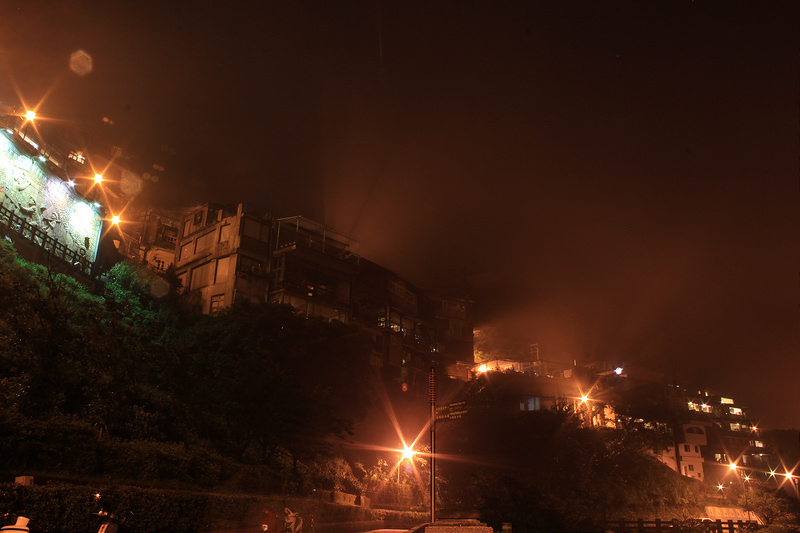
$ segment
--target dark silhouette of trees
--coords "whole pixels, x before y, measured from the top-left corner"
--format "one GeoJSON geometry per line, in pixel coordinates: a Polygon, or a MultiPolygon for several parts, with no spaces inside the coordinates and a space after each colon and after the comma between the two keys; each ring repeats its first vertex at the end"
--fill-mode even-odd
{"type": "Polygon", "coordinates": [[[681,512],[699,511],[702,494],[698,483],[682,477],[646,453],[645,443],[636,432],[582,428],[574,417],[560,410],[525,412],[509,409],[504,411],[488,410],[470,413],[463,419],[441,425],[439,440],[441,451],[448,460],[439,462],[449,481],[443,495],[451,505],[480,508],[482,518],[492,525],[508,522],[523,531],[545,530],[556,531],[597,530],[604,519],[649,516],[671,519],[681,512]]]}
{"type": "MultiPolygon", "coordinates": [[[[214,317],[191,314],[178,293],[176,280],[159,276],[139,265],[121,262],[105,274],[102,288],[94,293],[74,279],[20,259],[10,244],[0,241],[0,419],[21,430],[0,433],[0,448],[30,459],[25,467],[36,468],[37,453],[27,454],[22,427],[46,436],[45,427],[52,426],[53,439],[86,441],[87,428],[96,440],[143,441],[199,446],[234,459],[263,464],[280,454],[294,461],[307,460],[327,450],[329,439],[346,436],[369,405],[371,376],[368,361],[370,344],[355,327],[296,316],[288,306],[240,304],[214,317]]],[[[102,471],[104,458],[101,453],[95,466],[85,465],[86,470],[102,471]]]]}

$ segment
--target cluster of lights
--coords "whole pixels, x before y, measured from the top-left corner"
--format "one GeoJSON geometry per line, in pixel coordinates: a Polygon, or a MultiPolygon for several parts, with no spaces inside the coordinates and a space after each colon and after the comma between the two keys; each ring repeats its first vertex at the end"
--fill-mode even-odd
{"type": "MultiPolygon", "coordinates": [[[[33,122],[36,118],[36,112],[33,110],[27,110],[24,116],[26,121],[33,122]]],[[[104,176],[100,173],[95,173],[92,179],[94,183],[99,185],[103,182],[104,176]]],[[[113,225],[118,225],[121,221],[119,215],[113,215],[110,220],[113,225]]],[[[67,181],[67,185],[72,188],[75,188],[76,184],[74,180],[70,179],[67,181]]],[[[101,206],[98,202],[94,202],[94,206],[98,208],[101,206]]]]}

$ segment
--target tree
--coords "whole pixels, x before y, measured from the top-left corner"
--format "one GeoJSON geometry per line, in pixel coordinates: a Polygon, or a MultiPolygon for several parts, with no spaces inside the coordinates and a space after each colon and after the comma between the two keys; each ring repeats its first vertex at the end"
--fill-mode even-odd
{"type": "Polygon", "coordinates": [[[761,484],[751,484],[749,488],[745,487],[744,491],[738,497],[738,505],[746,510],[755,514],[765,525],[769,525],[783,517],[789,514],[790,507],[788,502],[761,484]]]}

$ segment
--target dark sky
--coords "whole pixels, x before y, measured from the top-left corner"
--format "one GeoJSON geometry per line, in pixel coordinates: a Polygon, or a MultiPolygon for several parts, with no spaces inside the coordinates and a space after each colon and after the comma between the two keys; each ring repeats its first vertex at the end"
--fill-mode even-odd
{"type": "Polygon", "coordinates": [[[361,242],[360,253],[428,289],[449,289],[466,279],[480,287],[480,328],[518,350],[537,342],[542,358],[564,361],[609,360],[644,365],[715,388],[754,409],[763,427],[800,427],[799,265],[798,5],[797,1],[675,0],[651,1],[401,1],[117,2],[20,0],[0,3],[0,101],[43,102],[39,115],[67,121],[111,140],[165,169],[158,184],[148,183],[147,197],[164,206],[233,201],[281,216],[301,214],[326,223],[361,242]],[[68,70],[68,55],[80,48],[93,56],[93,72],[81,77],[68,70]]]}

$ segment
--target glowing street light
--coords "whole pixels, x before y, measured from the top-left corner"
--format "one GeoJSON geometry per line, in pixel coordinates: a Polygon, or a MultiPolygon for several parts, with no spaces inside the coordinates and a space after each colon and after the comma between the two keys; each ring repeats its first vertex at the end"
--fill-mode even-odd
{"type": "Polygon", "coordinates": [[[734,463],[730,463],[729,468],[733,471],[737,469],[737,465],[734,463]]]}
{"type": "Polygon", "coordinates": [[[112,215],[111,221],[113,225],[117,225],[120,223],[120,219],[119,215],[114,215],[113,217],[112,215]]]}
{"type": "Polygon", "coordinates": [[[404,444],[401,453],[401,457],[398,463],[397,470],[397,483],[400,484],[400,468],[403,461],[407,459],[410,461],[416,453],[412,448],[404,444]]]}
{"type": "Polygon", "coordinates": [[[96,173],[93,178],[94,182],[98,184],[102,182],[103,180],[103,175],[101,174],[96,173]]]}
{"type": "Polygon", "coordinates": [[[412,448],[408,446],[404,446],[404,448],[402,452],[402,459],[411,459],[416,453],[412,448]]]}
{"type": "Polygon", "coordinates": [[[27,110],[25,114],[25,117],[27,121],[31,121],[35,120],[36,116],[36,112],[32,110],[27,110]]]}

